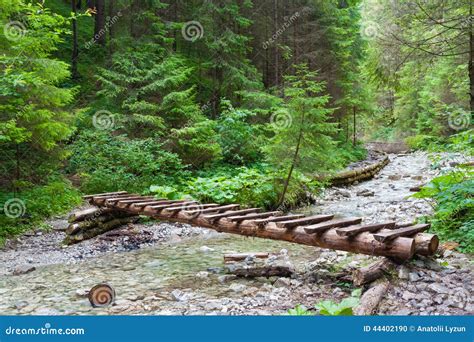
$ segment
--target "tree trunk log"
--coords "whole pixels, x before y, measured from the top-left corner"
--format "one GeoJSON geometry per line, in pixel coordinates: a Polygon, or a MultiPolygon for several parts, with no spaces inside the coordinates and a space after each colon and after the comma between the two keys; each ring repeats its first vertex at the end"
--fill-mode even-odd
{"type": "Polygon", "coordinates": [[[389,282],[383,282],[372,287],[363,294],[360,300],[360,304],[356,307],[354,311],[355,315],[371,315],[375,314],[379,304],[389,289],[389,282]]]}
{"type": "Polygon", "coordinates": [[[91,207],[93,208],[89,208],[79,211],[73,213],[69,216],[68,221],[70,223],[84,221],[84,220],[96,217],[113,212],[115,210],[111,208],[103,208],[91,207]]]}
{"type": "Polygon", "coordinates": [[[294,273],[289,267],[283,266],[267,266],[265,267],[257,267],[241,268],[231,272],[231,273],[236,275],[240,277],[269,277],[274,276],[285,277],[289,277],[294,273]]]}
{"type": "Polygon", "coordinates": [[[439,239],[437,235],[425,233],[421,233],[423,234],[419,234],[415,235],[415,254],[417,254],[425,256],[429,256],[433,255],[437,252],[439,245],[439,239]]]}
{"type": "Polygon", "coordinates": [[[353,281],[355,286],[360,286],[374,281],[396,268],[396,264],[387,258],[384,258],[368,266],[358,269],[353,272],[353,281]]]}
{"type": "Polygon", "coordinates": [[[229,254],[225,254],[224,257],[224,262],[227,263],[227,262],[240,261],[245,260],[248,256],[258,258],[264,259],[269,257],[269,253],[263,253],[259,252],[261,253],[243,253],[229,254]]]}

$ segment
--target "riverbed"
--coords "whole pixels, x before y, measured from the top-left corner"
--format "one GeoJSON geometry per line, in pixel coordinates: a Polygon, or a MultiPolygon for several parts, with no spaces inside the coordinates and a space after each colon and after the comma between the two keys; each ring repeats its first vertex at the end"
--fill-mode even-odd
{"type": "MultiPolygon", "coordinates": [[[[147,222],[127,228],[137,230],[137,239],[131,241],[129,236],[122,236],[112,240],[99,237],[68,247],[61,245],[64,233],[56,229],[47,232],[35,231],[9,242],[0,253],[0,314],[79,315],[126,314],[179,315],[279,315],[300,303],[315,311],[314,304],[325,299],[338,301],[348,296],[354,288],[350,281],[350,273],[356,268],[374,261],[374,257],[329,250],[283,242],[218,233],[207,229],[179,224],[147,222]],[[295,273],[291,278],[238,278],[231,276],[223,261],[223,254],[231,252],[267,252],[291,266],[295,273]],[[105,308],[92,308],[86,296],[88,289],[101,282],[109,283],[116,291],[116,304],[105,308]],[[12,275],[17,268],[25,270],[24,274],[12,275]]],[[[409,223],[418,217],[431,214],[431,203],[410,197],[410,188],[425,182],[450,168],[454,160],[463,159],[458,155],[446,155],[434,165],[427,154],[419,153],[389,155],[391,161],[374,179],[349,186],[327,189],[316,204],[296,211],[307,213],[332,213],[342,216],[362,216],[365,222],[392,220],[409,223]]],[[[402,267],[380,309],[379,314],[473,314],[473,288],[472,257],[449,251],[445,255],[430,259],[418,258],[402,267]]],[[[67,224],[62,216],[49,222],[55,229],[67,224]]]]}

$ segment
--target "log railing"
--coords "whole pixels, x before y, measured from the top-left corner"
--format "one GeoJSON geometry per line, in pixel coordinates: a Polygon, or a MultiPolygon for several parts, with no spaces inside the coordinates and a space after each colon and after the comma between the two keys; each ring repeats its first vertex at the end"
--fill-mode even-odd
{"type": "Polygon", "coordinates": [[[314,216],[290,215],[277,211],[265,212],[258,208],[240,209],[238,204],[219,205],[215,204],[203,204],[190,200],[173,200],[159,199],[120,192],[84,196],[93,205],[103,208],[108,208],[130,214],[151,216],[156,219],[174,222],[179,222],[212,229],[221,232],[285,241],[307,245],[377,256],[384,256],[403,261],[411,258],[416,254],[428,256],[434,254],[438,247],[438,237],[432,234],[422,233],[429,228],[429,224],[419,225],[399,225],[395,222],[385,222],[374,224],[362,224],[362,218],[336,218],[332,215],[318,215],[314,216]]]}

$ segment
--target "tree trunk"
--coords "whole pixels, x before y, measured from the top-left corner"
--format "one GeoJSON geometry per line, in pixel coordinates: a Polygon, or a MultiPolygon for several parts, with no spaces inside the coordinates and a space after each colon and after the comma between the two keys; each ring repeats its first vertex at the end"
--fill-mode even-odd
{"type": "Polygon", "coordinates": [[[368,266],[358,269],[353,272],[353,279],[354,285],[359,286],[364,284],[369,283],[374,281],[396,268],[396,264],[387,258],[384,258],[368,266]]]}
{"type": "Polygon", "coordinates": [[[284,184],[284,188],[278,203],[277,207],[279,207],[283,204],[285,197],[291,178],[299,153],[301,143],[303,135],[303,128],[305,116],[304,112],[303,111],[302,116],[301,123],[297,144],[293,158],[292,163],[290,167],[289,172],[284,184]]]}
{"type": "Polygon", "coordinates": [[[353,146],[357,145],[356,144],[356,108],[357,107],[353,106],[353,146]]]}
{"type": "Polygon", "coordinates": [[[94,34],[94,38],[96,42],[104,46],[106,42],[105,21],[105,0],[95,0],[96,10],[95,19],[94,34]]]}
{"type": "Polygon", "coordinates": [[[470,2],[470,7],[469,11],[470,17],[470,24],[469,41],[470,45],[469,58],[469,66],[468,64],[469,72],[470,94],[470,113],[471,115],[469,119],[472,120],[472,116],[474,113],[474,40],[473,21],[473,17],[472,2],[470,2]]]}
{"type": "Polygon", "coordinates": [[[375,314],[378,306],[381,301],[389,289],[390,284],[387,282],[383,282],[385,283],[378,284],[374,286],[365,292],[360,299],[360,303],[358,307],[356,307],[354,311],[355,315],[371,315],[375,314]]]}
{"type": "Polygon", "coordinates": [[[112,62],[112,56],[114,51],[113,40],[115,32],[114,31],[114,23],[112,23],[112,21],[115,15],[114,2],[114,0],[109,0],[108,7],[109,26],[109,32],[108,51],[108,55],[110,63],[112,62]]]}
{"type": "Polygon", "coordinates": [[[72,31],[73,47],[71,61],[71,75],[72,79],[77,79],[78,77],[77,65],[77,61],[79,53],[78,48],[77,22],[76,18],[75,17],[77,14],[76,0],[71,0],[71,9],[74,17],[72,20],[72,31]]]}

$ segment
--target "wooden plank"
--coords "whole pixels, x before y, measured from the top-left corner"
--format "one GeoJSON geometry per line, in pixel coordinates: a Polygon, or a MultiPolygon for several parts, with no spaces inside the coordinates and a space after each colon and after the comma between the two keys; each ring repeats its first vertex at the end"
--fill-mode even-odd
{"type": "Polygon", "coordinates": [[[393,229],[395,226],[396,222],[394,221],[391,221],[387,222],[374,224],[362,225],[356,225],[343,228],[337,228],[336,231],[339,236],[344,236],[349,237],[357,235],[363,232],[374,232],[384,228],[389,229],[393,229]]]}
{"type": "Polygon", "coordinates": [[[185,201],[186,200],[172,200],[160,199],[156,199],[158,200],[148,201],[135,203],[134,202],[133,207],[144,207],[154,205],[173,204],[181,203],[185,201]]]}
{"type": "Polygon", "coordinates": [[[312,216],[286,221],[278,222],[276,223],[277,227],[284,228],[288,228],[286,229],[292,228],[303,225],[317,223],[325,221],[330,220],[335,216],[333,215],[315,215],[317,216],[312,216]]]}
{"type": "Polygon", "coordinates": [[[360,223],[363,219],[359,217],[352,217],[354,218],[350,218],[338,219],[329,221],[317,224],[304,227],[305,232],[309,234],[313,234],[320,233],[332,228],[339,227],[343,227],[360,223]]]}
{"type": "Polygon", "coordinates": [[[231,204],[229,205],[218,206],[201,210],[192,210],[186,211],[187,214],[191,214],[195,213],[199,211],[201,214],[206,213],[216,213],[225,211],[230,210],[238,209],[241,206],[237,204],[231,204]]]}
{"type": "Polygon", "coordinates": [[[120,200],[115,204],[120,208],[125,208],[131,205],[131,204],[138,203],[142,202],[143,200],[152,199],[154,198],[152,197],[141,197],[138,199],[120,200]]]}
{"type": "Polygon", "coordinates": [[[122,198],[110,198],[105,200],[105,203],[108,205],[113,204],[120,201],[125,200],[140,200],[144,201],[145,200],[151,199],[154,197],[150,198],[145,197],[138,195],[136,196],[134,196],[122,198]]]}
{"type": "Polygon", "coordinates": [[[240,261],[244,260],[248,257],[259,258],[263,259],[269,257],[269,253],[261,252],[256,252],[254,253],[242,253],[224,254],[224,263],[231,262],[240,261]]]}
{"type": "Polygon", "coordinates": [[[293,215],[280,216],[276,217],[272,217],[261,219],[253,220],[252,223],[256,224],[259,226],[263,226],[267,224],[267,223],[274,222],[286,221],[296,219],[302,218],[305,216],[301,214],[291,214],[293,215]]]}
{"type": "Polygon", "coordinates": [[[113,198],[123,199],[135,195],[133,194],[125,194],[121,195],[116,195],[102,196],[94,197],[91,199],[89,199],[89,202],[92,203],[100,205],[104,204],[107,199],[115,199],[113,198]]]}
{"type": "Polygon", "coordinates": [[[390,231],[373,234],[374,239],[380,242],[387,242],[392,240],[398,237],[405,237],[413,235],[424,231],[430,228],[430,224],[418,224],[416,225],[404,228],[395,229],[390,231]]]}
{"type": "Polygon", "coordinates": [[[149,208],[155,210],[160,211],[164,209],[175,207],[178,205],[176,204],[181,204],[182,206],[186,205],[193,204],[197,203],[197,201],[184,201],[180,203],[174,203],[158,205],[154,205],[145,207],[145,208],[149,208]]]}
{"type": "Polygon", "coordinates": [[[217,214],[208,215],[204,215],[204,218],[211,221],[219,220],[219,219],[232,216],[236,216],[236,214],[242,214],[253,213],[257,212],[261,210],[260,208],[248,208],[250,209],[235,210],[217,214]]]}
{"type": "Polygon", "coordinates": [[[86,200],[93,198],[93,197],[104,196],[116,195],[127,194],[127,192],[125,191],[120,191],[116,192],[113,192],[103,193],[88,195],[83,196],[82,198],[86,200]]]}
{"type": "Polygon", "coordinates": [[[191,212],[192,213],[200,213],[203,209],[212,207],[219,206],[218,204],[200,204],[197,202],[192,202],[194,203],[190,203],[176,206],[172,207],[166,208],[164,210],[172,212],[176,212],[184,210],[186,210],[187,213],[191,212]]]}
{"type": "Polygon", "coordinates": [[[227,218],[229,221],[236,222],[241,222],[245,220],[249,220],[258,218],[262,218],[281,215],[283,213],[280,211],[273,211],[271,212],[259,213],[244,215],[231,216],[227,218]]]}

